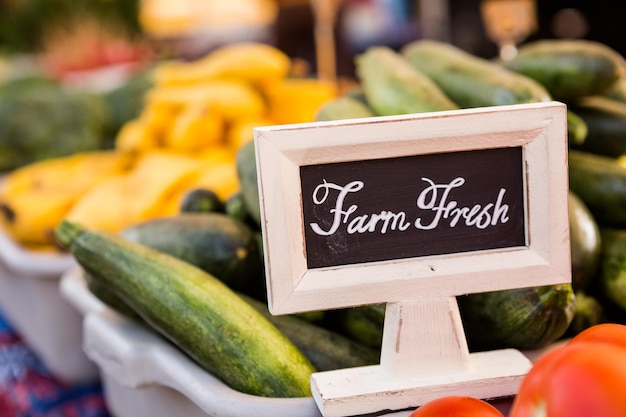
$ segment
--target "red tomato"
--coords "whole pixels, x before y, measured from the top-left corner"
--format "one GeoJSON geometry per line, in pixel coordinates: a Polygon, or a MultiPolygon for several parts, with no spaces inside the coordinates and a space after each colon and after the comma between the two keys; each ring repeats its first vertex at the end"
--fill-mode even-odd
{"type": "Polygon", "coordinates": [[[626,340],[626,326],[618,325],[610,325],[590,329],[573,338],[571,342],[546,354],[538,359],[524,379],[514,400],[509,417],[588,417],[592,416],[613,417],[622,417],[626,415],[626,397],[623,390],[626,385],[626,340]]]}
{"type": "Polygon", "coordinates": [[[502,413],[489,403],[485,401],[471,397],[465,396],[453,396],[451,395],[432,400],[421,406],[411,413],[409,417],[504,417],[502,413]]]}
{"type": "Polygon", "coordinates": [[[573,338],[570,343],[584,341],[588,341],[609,343],[621,346],[626,348],[626,326],[624,325],[613,323],[606,323],[593,326],[580,333],[573,338]]]}

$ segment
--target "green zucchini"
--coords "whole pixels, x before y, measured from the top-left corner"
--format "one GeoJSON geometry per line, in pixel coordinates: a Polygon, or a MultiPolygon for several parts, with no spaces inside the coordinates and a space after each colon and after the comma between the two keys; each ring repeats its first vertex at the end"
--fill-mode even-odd
{"type": "Polygon", "coordinates": [[[261,299],[265,293],[263,265],[254,232],[246,224],[223,213],[215,212],[206,213],[182,213],[176,216],[148,220],[125,229],[121,234],[123,237],[176,257],[199,267],[222,281],[231,288],[261,299]]]}
{"type": "Polygon", "coordinates": [[[619,157],[626,152],[626,103],[621,102],[604,96],[597,95],[584,98],[571,105],[570,109],[583,119],[587,127],[587,137],[582,143],[571,145],[577,149],[606,156],[615,157],[619,157]]]}
{"type": "Polygon", "coordinates": [[[601,240],[599,227],[593,216],[585,204],[574,192],[570,191],[568,198],[568,205],[571,255],[572,273],[572,286],[575,291],[585,290],[591,285],[598,273],[600,263],[601,251],[601,240]]]}
{"type": "Polygon", "coordinates": [[[250,141],[239,149],[236,156],[236,166],[238,178],[240,185],[240,191],[243,198],[244,206],[249,215],[260,229],[261,222],[260,213],[260,205],[258,188],[255,149],[254,141],[250,141]]]}
{"type": "Polygon", "coordinates": [[[143,322],[140,316],[121,299],[108,287],[101,282],[85,269],[81,272],[87,288],[96,298],[109,307],[124,316],[138,322],[143,322]]]}
{"type": "Polygon", "coordinates": [[[476,351],[502,348],[535,349],[544,347],[554,342],[564,335],[573,319],[575,308],[575,296],[570,284],[553,285],[472,294],[458,297],[460,311],[470,349],[476,351]]]}
{"type": "Polygon", "coordinates": [[[180,212],[183,213],[190,212],[194,213],[199,212],[224,212],[224,203],[214,191],[208,189],[198,188],[190,190],[184,195],[180,204],[180,212]]]}
{"type": "Polygon", "coordinates": [[[315,121],[324,121],[339,120],[370,117],[375,116],[372,110],[361,101],[351,96],[345,95],[344,96],[338,97],[322,105],[318,110],[315,117],[315,121]]]}
{"type": "Polygon", "coordinates": [[[114,292],[150,326],[177,346],[206,370],[234,389],[247,394],[268,397],[310,397],[310,376],[315,369],[310,362],[278,329],[233,291],[212,275],[182,260],[111,233],[87,230],[74,222],[64,221],[56,228],[56,235],[60,243],[66,246],[84,269],[114,292]]]}
{"type": "Polygon", "coordinates": [[[534,80],[510,70],[497,63],[473,55],[451,44],[432,40],[418,40],[407,44],[402,48],[401,53],[410,63],[414,67],[432,79],[452,101],[464,108],[504,105],[547,101],[551,100],[550,94],[543,86],[534,80]]]}
{"type": "Polygon", "coordinates": [[[566,117],[567,121],[568,143],[573,146],[582,145],[585,141],[588,135],[588,128],[585,120],[573,111],[568,108],[566,117]]]}
{"type": "Polygon", "coordinates": [[[588,294],[583,291],[576,291],[575,296],[575,311],[573,319],[565,335],[574,336],[588,328],[606,321],[606,319],[603,305],[596,297],[588,294]]]}
{"type": "Polygon", "coordinates": [[[601,232],[602,240],[602,257],[601,266],[600,285],[602,293],[605,297],[621,309],[626,311],[626,229],[617,229],[603,228],[601,232]]]}
{"type": "Polygon", "coordinates": [[[514,71],[532,78],[542,84],[549,92],[554,99],[569,102],[585,97],[602,93],[610,87],[619,79],[624,66],[624,58],[616,51],[603,43],[587,40],[547,39],[534,41],[521,45],[516,56],[510,60],[502,61],[503,65],[514,71]]]}
{"type": "Polygon", "coordinates": [[[255,220],[251,217],[246,204],[244,200],[243,193],[239,191],[230,196],[226,201],[224,207],[224,212],[229,216],[237,220],[242,222],[250,227],[255,230],[260,230],[255,220]]]}
{"type": "Polygon", "coordinates": [[[335,319],[341,332],[362,344],[374,348],[380,348],[382,344],[383,330],[385,312],[386,308],[386,304],[376,304],[372,305],[359,306],[351,308],[336,310],[331,313],[335,319]]]}
{"type": "Polygon", "coordinates": [[[601,94],[607,97],[621,102],[626,104],[626,74],[622,74],[620,78],[606,90],[601,94]]]}
{"type": "Polygon", "coordinates": [[[617,227],[626,226],[626,167],[622,166],[616,159],[570,148],[568,160],[569,186],[571,191],[581,198],[591,212],[600,227],[607,226],[617,227]]]}
{"type": "Polygon", "coordinates": [[[357,76],[369,105],[378,116],[407,114],[457,109],[458,105],[448,98],[436,84],[426,75],[411,65],[403,56],[386,46],[373,46],[355,57],[355,67],[357,76]]]}
{"type": "MultiPolygon", "coordinates": [[[[295,315],[287,315],[275,316],[270,313],[266,304],[244,294],[238,295],[273,324],[301,351],[318,371],[323,371],[378,364],[380,360],[380,351],[361,344],[341,334],[311,323],[295,315]]],[[[94,295],[104,303],[126,317],[139,322],[144,322],[128,305],[113,292],[99,281],[91,276],[88,272],[84,271],[84,275],[87,287],[94,295]]]]}
{"type": "Polygon", "coordinates": [[[294,315],[274,316],[270,314],[266,304],[244,296],[245,300],[270,321],[290,339],[311,362],[318,371],[323,371],[378,364],[380,360],[380,350],[359,343],[341,334],[311,323],[294,315]]]}
{"type": "MultiPolygon", "coordinates": [[[[469,347],[475,351],[500,348],[534,349],[546,346],[560,338],[567,330],[574,316],[575,302],[574,293],[570,284],[534,287],[466,295],[457,297],[469,347]]],[[[340,327],[345,334],[364,344],[374,347],[380,347],[382,342],[385,308],[384,303],[339,310],[333,313],[339,314],[340,327]]]]}

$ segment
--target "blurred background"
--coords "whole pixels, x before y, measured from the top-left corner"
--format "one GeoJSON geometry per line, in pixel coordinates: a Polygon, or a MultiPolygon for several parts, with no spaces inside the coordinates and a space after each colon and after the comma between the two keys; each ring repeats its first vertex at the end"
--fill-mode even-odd
{"type": "Polygon", "coordinates": [[[193,59],[222,44],[244,40],[258,40],[274,44],[292,57],[301,58],[312,67],[316,68],[315,25],[315,3],[326,4],[333,10],[333,25],[337,56],[337,71],[344,76],[353,76],[353,55],[373,44],[402,45],[408,41],[423,37],[448,41],[481,57],[495,57],[498,53],[497,31],[515,33],[517,42],[539,38],[584,38],[600,41],[623,53],[626,47],[625,37],[620,35],[622,24],[619,13],[610,13],[615,4],[605,0],[589,1],[473,0],[328,0],[324,1],[286,0],[0,0],[0,54],[36,54],[45,71],[57,77],[81,69],[87,69],[114,64],[136,64],[149,60],[175,57],[193,59]],[[526,18],[520,10],[531,11],[526,18]],[[487,8],[504,10],[491,13],[487,8]]]}

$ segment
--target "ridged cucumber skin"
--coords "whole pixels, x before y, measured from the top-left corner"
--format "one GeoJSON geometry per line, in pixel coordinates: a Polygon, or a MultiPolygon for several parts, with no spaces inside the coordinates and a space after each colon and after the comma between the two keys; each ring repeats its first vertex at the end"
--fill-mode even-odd
{"type": "Polygon", "coordinates": [[[315,121],[325,121],[340,120],[360,118],[371,117],[375,116],[373,111],[361,101],[351,96],[346,95],[334,99],[322,105],[316,114],[315,121]]]}
{"type": "Polygon", "coordinates": [[[57,239],[70,249],[77,262],[89,273],[113,291],[154,329],[172,342],[209,372],[234,389],[247,394],[268,397],[310,397],[310,374],[316,370],[305,356],[272,324],[223,283],[204,271],[186,262],[110,233],[86,230],[73,222],[63,221],[56,230],[57,239]]]}
{"type": "Polygon", "coordinates": [[[603,96],[597,95],[584,98],[571,105],[570,109],[583,119],[587,127],[587,136],[584,142],[571,145],[577,149],[601,155],[612,157],[616,157],[620,156],[626,152],[626,103],[603,96]]]}
{"type": "Polygon", "coordinates": [[[622,166],[616,159],[570,148],[568,158],[569,188],[582,200],[591,212],[600,227],[626,227],[626,167],[622,166]]]}
{"type": "Polygon", "coordinates": [[[549,345],[564,335],[573,319],[575,311],[575,296],[570,284],[553,285],[473,294],[457,297],[469,347],[474,351],[504,348],[529,349],[538,349],[549,345]]]}
{"type": "Polygon", "coordinates": [[[573,192],[569,190],[568,197],[568,206],[570,239],[572,274],[572,286],[575,291],[586,290],[594,280],[598,273],[601,255],[601,240],[599,227],[593,216],[583,201],[573,192]]]}
{"type": "Polygon", "coordinates": [[[602,255],[600,281],[600,286],[603,294],[606,298],[619,307],[622,311],[626,311],[626,230],[620,229],[602,228],[601,232],[602,242],[602,255]]]}
{"type": "Polygon", "coordinates": [[[325,371],[378,364],[380,360],[380,351],[357,342],[339,333],[335,332],[292,315],[274,316],[270,314],[266,304],[248,297],[244,297],[245,300],[270,321],[289,338],[310,361],[318,371],[325,371]]]}
{"type": "Polygon", "coordinates": [[[418,40],[407,44],[402,48],[401,53],[412,65],[432,79],[451,100],[461,107],[468,108],[550,101],[551,97],[547,90],[540,84],[534,80],[510,70],[497,63],[471,54],[451,44],[432,40],[418,40]]]}
{"type": "Polygon", "coordinates": [[[220,280],[232,289],[257,297],[265,293],[263,266],[253,230],[241,221],[223,213],[214,212],[198,213],[189,212],[173,216],[148,220],[129,227],[120,234],[125,238],[168,254],[197,266],[220,280]]]}
{"type": "Polygon", "coordinates": [[[521,45],[516,56],[510,60],[502,61],[503,65],[512,70],[530,77],[542,84],[556,100],[569,101],[592,95],[601,94],[615,83],[621,76],[624,65],[624,58],[615,50],[602,43],[588,40],[546,39],[531,42],[521,45]]]}
{"type": "Polygon", "coordinates": [[[448,98],[436,84],[427,76],[412,66],[403,56],[386,46],[373,46],[355,57],[355,71],[368,103],[378,116],[396,115],[438,111],[458,109],[458,105],[448,98]]]}

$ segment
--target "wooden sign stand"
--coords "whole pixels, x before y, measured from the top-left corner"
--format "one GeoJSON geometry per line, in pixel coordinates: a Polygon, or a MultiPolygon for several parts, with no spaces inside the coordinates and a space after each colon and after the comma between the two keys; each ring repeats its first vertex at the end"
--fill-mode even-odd
{"type": "Polygon", "coordinates": [[[516,393],[522,379],[532,365],[529,359],[517,350],[509,349],[469,354],[455,298],[441,298],[408,303],[391,303],[387,305],[380,365],[321,372],[312,375],[312,389],[313,395],[324,416],[350,416],[385,410],[400,410],[421,405],[436,398],[447,395],[464,395],[477,398],[490,399],[510,396],[516,393]]]}
{"type": "Polygon", "coordinates": [[[571,282],[568,205],[566,107],[563,103],[551,102],[419,114],[256,128],[255,140],[269,306],[274,315],[387,302],[380,365],[313,373],[311,380],[312,393],[324,417],[347,416],[411,408],[443,395],[467,395],[479,398],[495,398],[513,395],[532,364],[521,352],[513,349],[469,353],[456,299],[457,295],[571,282]]]}

